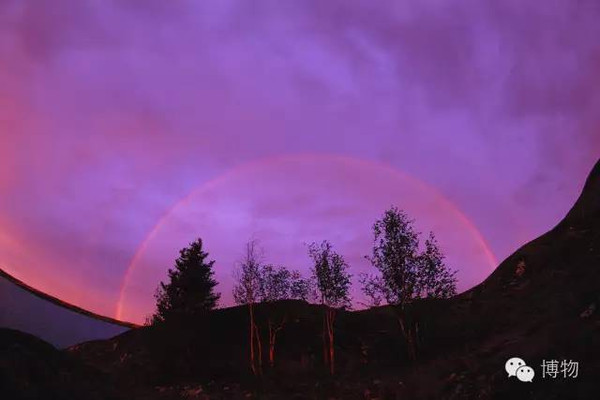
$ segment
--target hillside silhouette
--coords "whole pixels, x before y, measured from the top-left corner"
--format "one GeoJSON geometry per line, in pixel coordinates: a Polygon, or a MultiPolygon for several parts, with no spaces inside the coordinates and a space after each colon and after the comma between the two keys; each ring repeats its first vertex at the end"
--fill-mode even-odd
{"type": "Polygon", "coordinates": [[[250,372],[248,362],[248,312],[244,306],[216,310],[187,324],[164,324],[133,329],[111,339],[87,342],[59,351],[33,337],[2,329],[2,385],[9,398],[36,398],[35,393],[45,393],[48,398],[197,399],[433,399],[537,399],[596,398],[600,393],[600,312],[600,160],[593,168],[575,205],[555,228],[523,246],[501,263],[485,281],[468,291],[447,300],[419,300],[410,305],[412,314],[421,326],[418,361],[410,362],[392,307],[384,306],[358,311],[340,311],[336,325],[337,375],[330,377],[321,360],[322,307],[301,301],[286,301],[256,305],[256,318],[260,321],[274,308],[287,316],[287,322],[278,339],[276,366],[257,379],[250,372]],[[542,378],[540,366],[547,359],[578,361],[580,366],[578,378],[542,378]],[[507,377],[504,367],[505,360],[516,356],[524,359],[538,373],[531,384],[507,377]]]}

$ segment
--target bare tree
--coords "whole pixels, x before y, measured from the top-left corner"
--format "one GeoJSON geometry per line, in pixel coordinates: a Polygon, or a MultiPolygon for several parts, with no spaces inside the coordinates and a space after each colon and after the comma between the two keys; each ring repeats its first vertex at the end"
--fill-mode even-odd
{"type": "Polygon", "coordinates": [[[380,303],[384,298],[387,304],[397,306],[400,329],[407,342],[409,356],[412,360],[416,359],[416,338],[418,331],[418,324],[410,320],[407,305],[417,298],[428,297],[448,297],[454,295],[456,281],[455,272],[450,270],[443,262],[443,257],[432,232],[426,241],[424,251],[419,253],[419,236],[413,226],[413,221],[408,218],[407,214],[393,206],[384,213],[383,218],[376,221],[373,227],[374,239],[372,255],[366,257],[379,272],[375,275],[362,275],[363,293],[372,299],[380,303]]]}
{"type": "Polygon", "coordinates": [[[233,296],[236,304],[243,304],[248,306],[249,318],[250,363],[253,374],[258,375],[262,375],[262,346],[260,338],[260,333],[255,320],[255,305],[260,299],[261,286],[260,269],[261,255],[258,250],[256,241],[252,240],[246,244],[246,252],[235,275],[236,283],[233,289],[233,296]]]}
{"type": "Polygon", "coordinates": [[[335,372],[334,327],[337,308],[345,308],[350,306],[350,299],[349,292],[351,275],[347,272],[348,266],[343,257],[334,251],[331,244],[327,241],[324,241],[319,244],[313,243],[309,246],[309,255],[313,261],[312,273],[316,283],[317,292],[324,310],[323,333],[323,357],[325,365],[329,365],[330,372],[333,376],[335,372]]]}

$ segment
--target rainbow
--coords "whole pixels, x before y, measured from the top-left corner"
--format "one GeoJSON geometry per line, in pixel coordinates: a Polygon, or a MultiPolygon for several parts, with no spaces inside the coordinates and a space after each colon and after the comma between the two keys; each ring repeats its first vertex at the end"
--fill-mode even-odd
{"type": "Polygon", "coordinates": [[[116,304],[115,319],[121,320],[123,315],[124,298],[133,273],[138,267],[139,261],[150,243],[168,220],[175,209],[186,204],[197,194],[205,190],[210,189],[238,174],[261,168],[269,165],[292,161],[333,161],[361,167],[376,167],[400,178],[405,179],[417,186],[434,194],[439,202],[453,212],[469,231],[483,249],[490,268],[494,268],[499,264],[489,245],[473,222],[452,202],[442,195],[440,191],[420,180],[388,165],[380,162],[354,158],[346,156],[310,153],[308,154],[285,155],[263,158],[237,166],[199,186],[193,190],[166,210],[166,211],[150,231],[136,251],[125,272],[120,287],[118,300],[116,304]]]}

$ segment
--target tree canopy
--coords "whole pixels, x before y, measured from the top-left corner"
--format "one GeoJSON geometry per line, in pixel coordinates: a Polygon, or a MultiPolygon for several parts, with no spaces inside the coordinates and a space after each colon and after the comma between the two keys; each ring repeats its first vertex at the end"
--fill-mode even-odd
{"type": "Polygon", "coordinates": [[[385,299],[388,304],[399,305],[404,305],[417,298],[446,298],[456,294],[456,272],[450,269],[444,262],[444,256],[439,248],[434,234],[430,233],[424,244],[424,248],[420,250],[419,235],[413,225],[414,221],[410,219],[404,211],[393,207],[385,211],[381,219],[377,220],[373,226],[374,241],[372,255],[366,257],[377,270],[377,274],[363,275],[361,279],[364,294],[371,298],[372,303],[377,305],[385,299]]]}
{"type": "Polygon", "coordinates": [[[335,308],[343,308],[350,307],[351,301],[349,292],[351,284],[351,276],[348,272],[348,265],[342,256],[334,251],[331,244],[326,240],[318,244],[313,242],[309,247],[309,254],[313,261],[312,273],[314,278],[319,298],[322,304],[335,308]]]}
{"type": "Polygon", "coordinates": [[[214,290],[218,282],[213,278],[214,274],[213,268],[214,260],[208,260],[208,253],[203,250],[203,243],[201,239],[197,239],[188,246],[180,250],[179,258],[175,262],[175,267],[168,271],[168,282],[161,282],[155,296],[157,302],[156,307],[156,312],[153,317],[153,322],[158,322],[174,320],[184,320],[203,315],[216,307],[221,295],[214,290]]]}

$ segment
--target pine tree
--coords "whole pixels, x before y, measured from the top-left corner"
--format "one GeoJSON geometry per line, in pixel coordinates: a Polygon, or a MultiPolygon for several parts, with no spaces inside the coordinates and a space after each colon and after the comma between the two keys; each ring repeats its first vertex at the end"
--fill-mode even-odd
{"type": "Polygon", "coordinates": [[[214,264],[213,260],[208,261],[208,253],[203,250],[203,243],[201,239],[197,239],[187,247],[182,249],[173,269],[169,269],[168,274],[169,279],[167,283],[161,282],[156,294],[157,308],[153,318],[153,322],[176,321],[182,321],[191,320],[199,316],[203,316],[216,307],[220,298],[220,294],[215,292],[217,281],[213,278],[214,274],[213,268],[214,264]]]}

